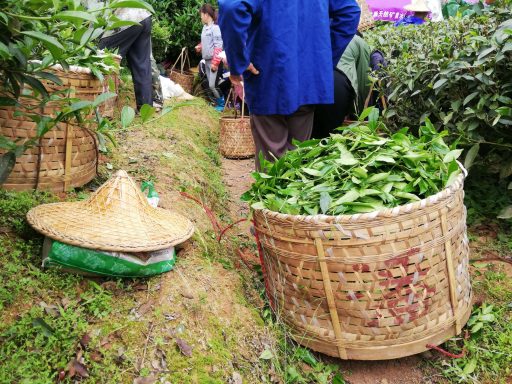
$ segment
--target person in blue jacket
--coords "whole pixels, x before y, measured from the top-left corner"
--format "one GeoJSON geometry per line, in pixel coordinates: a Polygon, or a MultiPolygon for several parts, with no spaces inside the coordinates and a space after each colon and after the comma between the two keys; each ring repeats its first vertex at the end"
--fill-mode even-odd
{"type": "MultiPolygon", "coordinates": [[[[251,124],[257,155],[262,152],[266,159],[272,160],[274,156],[278,158],[293,147],[292,140],[304,141],[310,138],[313,125],[314,104],[332,104],[334,100],[333,71],[342,54],[356,32],[360,15],[360,8],[355,0],[295,0],[279,1],[257,0],[219,0],[219,23],[230,68],[230,79],[233,84],[244,83],[247,102],[251,110],[251,124]]],[[[256,167],[260,168],[257,160],[256,167]]]]}

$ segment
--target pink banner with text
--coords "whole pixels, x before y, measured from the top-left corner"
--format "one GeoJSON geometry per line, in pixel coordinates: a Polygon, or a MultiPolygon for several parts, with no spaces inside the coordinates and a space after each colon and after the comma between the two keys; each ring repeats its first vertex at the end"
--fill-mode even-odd
{"type": "Polygon", "coordinates": [[[368,4],[375,20],[379,20],[396,21],[404,17],[408,12],[403,7],[411,2],[411,0],[367,0],[367,4],[368,4]]]}

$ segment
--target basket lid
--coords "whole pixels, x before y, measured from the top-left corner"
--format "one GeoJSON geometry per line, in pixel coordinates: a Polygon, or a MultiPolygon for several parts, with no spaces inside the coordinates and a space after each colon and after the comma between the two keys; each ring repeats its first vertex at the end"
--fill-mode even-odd
{"type": "Polygon", "coordinates": [[[96,191],[87,200],[78,202],[66,202],[41,205],[30,210],[27,215],[28,222],[39,232],[53,239],[69,244],[87,248],[109,251],[136,252],[157,250],[171,247],[188,239],[193,233],[194,227],[191,221],[176,212],[150,206],[145,195],[141,191],[136,183],[126,172],[119,171],[96,191]]]}

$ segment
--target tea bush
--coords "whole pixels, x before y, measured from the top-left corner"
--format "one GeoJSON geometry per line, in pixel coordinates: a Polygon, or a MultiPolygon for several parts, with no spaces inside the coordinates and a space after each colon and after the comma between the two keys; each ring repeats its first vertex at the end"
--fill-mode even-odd
{"type": "Polygon", "coordinates": [[[509,155],[512,144],[512,70],[512,31],[511,2],[502,0],[494,7],[463,17],[449,19],[443,22],[397,28],[389,24],[367,33],[371,47],[381,49],[390,61],[383,74],[389,99],[389,105],[383,116],[395,127],[413,126],[427,118],[439,129],[448,129],[452,140],[467,148],[466,165],[470,167],[475,159],[479,165],[503,179],[512,176],[512,159],[509,155]]]}

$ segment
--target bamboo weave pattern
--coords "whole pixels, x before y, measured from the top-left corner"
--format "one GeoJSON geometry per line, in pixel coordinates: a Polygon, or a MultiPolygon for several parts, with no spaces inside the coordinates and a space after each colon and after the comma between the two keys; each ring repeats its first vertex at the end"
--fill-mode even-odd
{"type": "Polygon", "coordinates": [[[264,210],[254,211],[255,227],[262,248],[268,288],[267,293],[274,309],[290,328],[293,336],[300,343],[317,351],[344,359],[376,360],[402,357],[428,350],[426,344],[438,345],[460,332],[471,312],[471,288],[469,274],[469,250],[465,224],[466,212],[463,203],[463,175],[454,185],[435,195],[416,203],[371,213],[340,216],[292,216],[264,210]]]}

